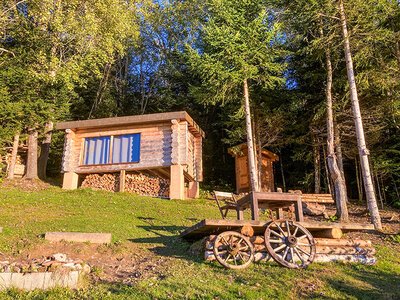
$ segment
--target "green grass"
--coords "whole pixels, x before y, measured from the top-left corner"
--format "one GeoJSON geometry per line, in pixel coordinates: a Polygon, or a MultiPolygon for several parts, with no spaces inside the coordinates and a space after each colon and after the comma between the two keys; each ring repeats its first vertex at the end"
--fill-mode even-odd
{"type": "Polygon", "coordinates": [[[400,299],[400,255],[389,243],[385,246],[377,247],[378,264],[374,266],[336,263],[326,264],[313,264],[306,270],[291,270],[281,267],[274,263],[254,263],[248,269],[239,271],[228,270],[215,263],[204,262],[202,258],[188,253],[189,244],[179,239],[178,235],[185,227],[190,226],[205,218],[219,218],[219,212],[214,203],[207,200],[167,200],[138,196],[126,193],[118,194],[88,190],[65,191],[54,187],[47,190],[34,192],[26,192],[15,189],[8,190],[0,189],[0,226],[3,226],[3,232],[0,236],[0,252],[17,254],[22,250],[44,242],[43,234],[48,231],[112,232],[113,243],[125,245],[131,243],[150,250],[160,256],[173,258],[160,267],[161,278],[151,278],[130,286],[117,283],[109,284],[94,284],[87,288],[76,291],[65,289],[55,289],[48,291],[23,292],[16,290],[8,290],[0,293],[0,299],[82,299],[143,298],[154,299],[183,298],[228,299],[233,298],[256,299],[286,299],[309,298],[334,299],[400,299]]]}

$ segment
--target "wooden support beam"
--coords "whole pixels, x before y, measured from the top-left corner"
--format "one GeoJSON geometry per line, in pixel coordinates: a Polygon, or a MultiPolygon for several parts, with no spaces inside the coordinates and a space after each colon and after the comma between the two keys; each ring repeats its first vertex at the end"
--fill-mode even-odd
{"type": "Polygon", "coordinates": [[[120,192],[124,192],[125,190],[125,178],[126,172],[125,170],[121,170],[120,173],[119,191],[120,192]]]}
{"type": "Polygon", "coordinates": [[[63,185],[63,189],[71,190],[76,189],[77,189],[78,185],[79,176],[77,173],[71,172],[66,172],[65,174],[64,172],[63,185]]]}
{"type": "Polygon", "coordinates": [[[183,165],[173,165],[169,168],[171,168],[170,183],[170,199],[185,199],[184,177],[183,165]]]}

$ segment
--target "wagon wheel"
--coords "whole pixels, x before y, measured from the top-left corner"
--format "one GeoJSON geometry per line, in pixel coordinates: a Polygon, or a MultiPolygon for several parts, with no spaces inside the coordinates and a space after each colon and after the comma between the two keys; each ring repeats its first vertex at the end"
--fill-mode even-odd
{"type": "Polygon", "coordinates": [[[302,226],[292,221],[284,220],[280,220],[272,221],[268,226],[265,232],[265,244],[268,251],[274,260],[283,266],[294,269],[298,269],[305,268],[314,261],[316,252],[316,248],[314,240],[310,232],[302,226]]]}
{"type": "Polygon", "coordinates": [[[213,249],[214,255],[218,262],[227,268],[232,269],[242,269],[246,268],[253,262],[254,258],[254,252],[253,247],[249,240],[245,236],[238,232],[231,231],[227,231],[218,235],[215,239],[213,249]]]}

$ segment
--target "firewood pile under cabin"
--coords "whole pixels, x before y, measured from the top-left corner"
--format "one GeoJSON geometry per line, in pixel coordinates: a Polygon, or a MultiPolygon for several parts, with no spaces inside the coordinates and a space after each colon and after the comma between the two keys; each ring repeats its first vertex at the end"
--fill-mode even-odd
{"type": "Polygon", "coordinates": [[[203,181],[202,158],[202,140],[205,134],[185,111],[99,119],[57,123],[56,129],[66,131],[62,164],[63,182],[63,189],[76,189],[81,182],[81,187],[88,187],[111,191],[126,191],[145,195],[160,196],[178,199],[197,198],[199,193],[199,182],[203,181]]]}

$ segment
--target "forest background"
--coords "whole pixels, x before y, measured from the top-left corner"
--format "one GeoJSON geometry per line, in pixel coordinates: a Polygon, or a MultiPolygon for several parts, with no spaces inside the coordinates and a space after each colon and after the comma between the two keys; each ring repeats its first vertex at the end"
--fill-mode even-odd
{"type": "Polygon", "coordinates": [[[305,192],[323,193],[335,190],[328,169],[326,88],[327,72],[326,56],[329,51],[332,70],[332,99],[335,150],[339,166],[344,175],[349,198],[365,201],[357,142],[345,60],[338,2],[344,4],[355,73],[374,186],[379,205],[400,206],[399,190],[400,186],[400,1],[378,0],[352,1],[322,0],[245,0],[235,3],[225,0],[171,1],[69,0],[2,1],[0,8],[0,149],[11,147],[17,136],[20,143],[29,140],[39,143],[39,176],[58,177],[60,172],[64,133],[51,130],[51,124],[59,121],[88,119],[171,111],[186,110],[207,134],[204,143],[204,187],[234,190],[234,161],[227,152],[227,148],[246,141],[246,127],[241,74],[246,72],[256,147],[265,147],[281,157],[275,168],[275,185],[284,189],[299,189],[305,192]]]}

